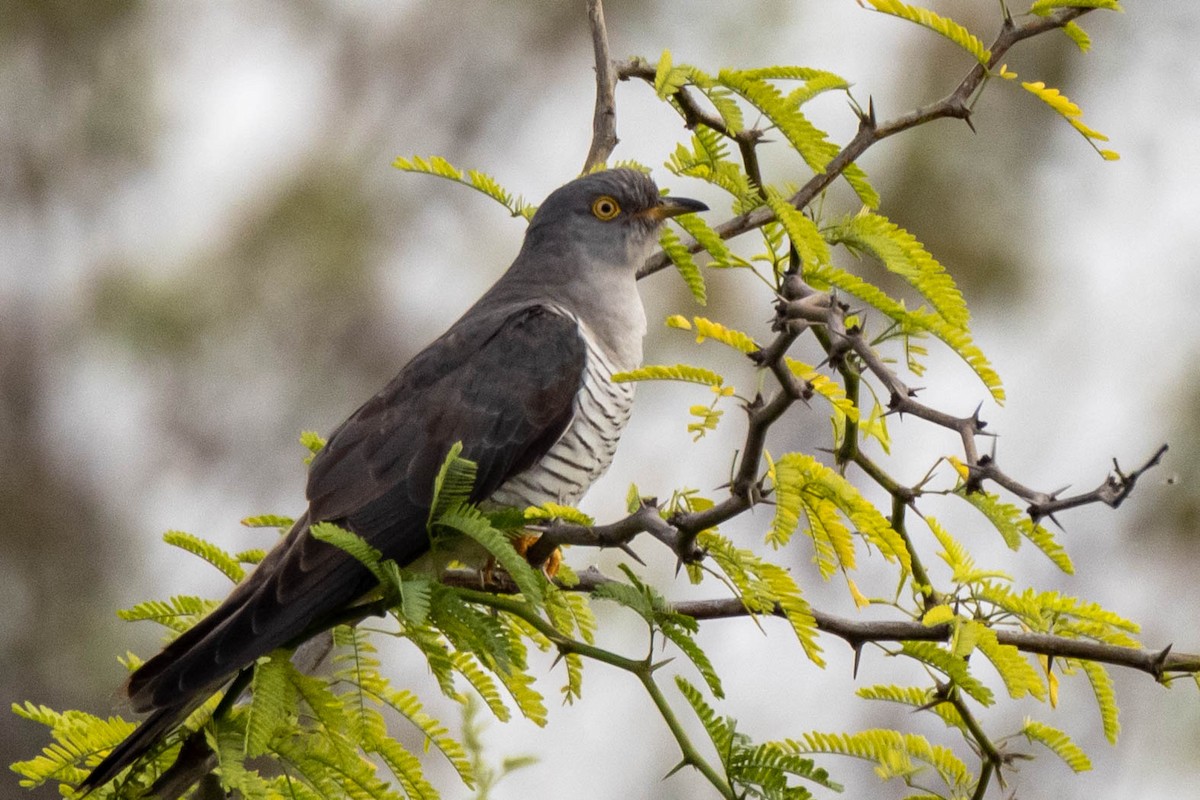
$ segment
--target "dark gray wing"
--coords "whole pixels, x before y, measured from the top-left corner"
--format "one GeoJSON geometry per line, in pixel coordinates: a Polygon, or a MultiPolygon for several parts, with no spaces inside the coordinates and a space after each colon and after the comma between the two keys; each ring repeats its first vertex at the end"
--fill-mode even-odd
{"type": "Polygon", "coordinates": [[[535,463],[561,436],[573,416],[575,397],[582,385],[587,350],[575,320],[541,305],[528,307],[500,319],[487,319],[458,325],[418,357],[383,391],[366,403],[334,432],[309,469],[308,492],[311,519],[343,521],[390,556],[397,545],[403,553],[403,531],[388,535],[413,507],[428,510],[435,473],[454,442],[463,442],[463,456],[479,465],[473,500],[485,499],[510,477],[535,463]]]}
{"type": "MultiPolygon", "coordinates": [[[[127,688],[135,710],[160,712],[155,717],[180,713],[258,657],[297,638],[314,623],[371,589],[374,580],[362,565],[342,551],[308,535],[310,522],[334,521],[358,533],[389,558],[408,564],[428,549],[426,523],[435,475],[453,443],[463,442],[463,455],[479,465],[473,499],[484,499],[509,478],[536,462],[558,439],[570,423],[586,365],[586,346],[575,321],[548,307],[539,305],[462,320],[410,362],[384,390],[367,402],[336,430],[310,467],[308,484],[309,510],[286,537],[216,610],[132,674],[127,688]]],[[[141,753],[125,754],[128,764],[141,753]]]]}

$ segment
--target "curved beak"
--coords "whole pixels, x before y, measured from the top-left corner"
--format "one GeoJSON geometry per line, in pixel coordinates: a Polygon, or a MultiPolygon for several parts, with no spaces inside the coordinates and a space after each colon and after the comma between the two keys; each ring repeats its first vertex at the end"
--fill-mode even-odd
{"type": "Polygon", "coordinates": [[[658,204],[642,212],[641,215],[656,221],[660,221],[683,214],[709,210],[708,206],[700,201],[681,197],[663,196],[658,204]]]}

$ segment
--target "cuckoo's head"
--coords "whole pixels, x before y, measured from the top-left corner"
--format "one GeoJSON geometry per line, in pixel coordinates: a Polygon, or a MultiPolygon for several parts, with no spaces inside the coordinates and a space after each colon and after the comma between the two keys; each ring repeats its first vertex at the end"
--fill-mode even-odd
{"type": "Polygon", "coordinates": [[[619,168],[595,173],[576,179],[551,193],[537,211],[526,235],[526,249],[582,254],[586,261],[618,266],[639,267],[657,240],[657,231],[666,218],[707,209],[707,205],[694,200],[662,196],[653,180],[638,170],[619,168]]]}

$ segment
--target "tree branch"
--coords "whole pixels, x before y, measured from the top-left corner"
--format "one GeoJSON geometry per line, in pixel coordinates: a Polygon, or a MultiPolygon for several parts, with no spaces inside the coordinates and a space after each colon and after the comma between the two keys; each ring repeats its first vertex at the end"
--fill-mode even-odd
{"type": "MultiPolygon", "coordinates": [[[[1161,681],[1171,674],[1200,673],[1200,654],[1174,653],[1170,645],[1160,650],[1116,646],[1093,641],[1005,628],[995,628],[998,643],[1015,646],[1020,651],[1055,657],[1088,660],[1142,671],[1161,681]]],[[[842,638],[852,649],[859,650],[866,643],[923,641],[946,642],[953,636],[953,627],[950,623],[928,626],[916,620],[854,620],[812,609],[818,630],[842,638]]],[[[753,616],[738,597],[672,602],[672,610],[700,620],[728,619],[753,616]]],[[[479,573],[472,570],[450,570],[443,574],[442,582],[448,585],[478,590],[482,587],[479,573]]],[[[613,580],[592,567],[578,573],[579,583],[563,589],[587,592],[613,580]]],[[[519,590],[509,576],[497,573],[483,584],[483,591],[499,594],[515,594],[519,590]]],[[[784,616],[782,609],[775,607],[773,615],[784,616]]]]}
{"type": "Polygon", "coordinates": [[[593,43],[596,77],[596,97],[593,121],[593,137],[582,171],[584,175],[608,159],[619,140],[616,134],[615,86],[617,78],[610,55],[606,28],[601,0],[588,0],[588,17],[593,43]]]}

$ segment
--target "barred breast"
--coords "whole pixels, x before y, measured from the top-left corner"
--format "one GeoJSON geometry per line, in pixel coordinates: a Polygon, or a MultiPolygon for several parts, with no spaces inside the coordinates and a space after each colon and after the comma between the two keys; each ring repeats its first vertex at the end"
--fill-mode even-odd
{"type": "Polygon", "coordinates": [[[581,389],[575,398],[573,419],[559,439],[538,463],[504,483],[491,497],[492,502],[522,507],[550,502],[574,505],[590,486],[609,466],[615,453],[620,436],[630,415],[634,392],[633,382],[614,383],[610,377],[619,370],[584,325],[580,329],[586,344],[586,365],[581,389]]]}

